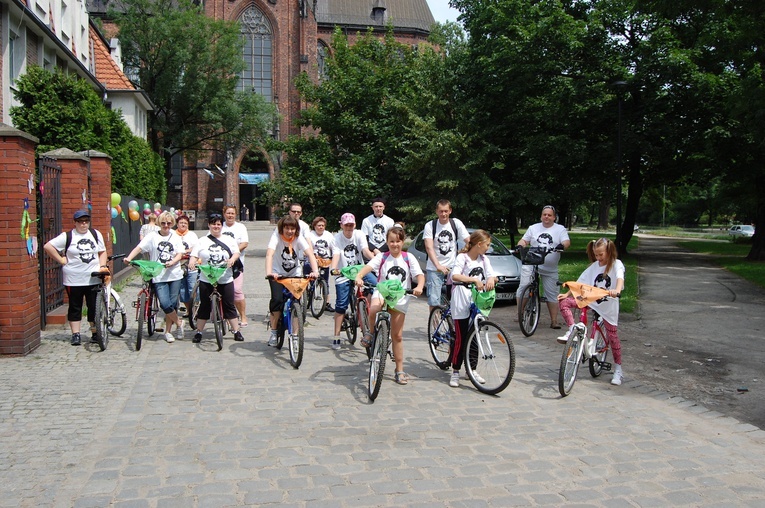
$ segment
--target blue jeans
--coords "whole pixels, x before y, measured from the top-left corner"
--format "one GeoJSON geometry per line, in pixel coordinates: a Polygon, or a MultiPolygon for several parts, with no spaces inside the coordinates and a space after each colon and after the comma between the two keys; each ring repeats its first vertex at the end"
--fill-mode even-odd
{"type": "MultiPolygon", "coordinates": [[[[347,282],[338,284],[335,285],[336,291],[336,295],[335,312],[338,314],[344,314],[348,307],[350,298],[350,292],[356,283],[352,280],[347,282]]],[[[374,275],[370,273],[364,276],[363,280],[368,284],[375,286],[377,285],[377,280],[374,275]]]]}
{"type": "Polygon", "coordinates": [[[166,314],[172,313],[177,310],[179,293],[181,284],[181,280],[175,280],[177,281],[153,283],[162,311],[166,314]]]}
{"type": "MultiPolygon", "coordinates": [[[[446,279],[446,275],[440,271],[426,270],[426,285],[428,293],[428,304],[432,307],[439,306],[441,302],[442,289],[446,279]]],[[[451,289],[451,286],[447,287],[451,289]]]]}
{"type": "Polygon", "coordinates": [[[197,280],[199,272],[195,270],[193,271],[189,271],[185,277],[180,280],[180,301],[185,303],[190,301],[192,296],[192,290],[193,290],[197,280]]]}

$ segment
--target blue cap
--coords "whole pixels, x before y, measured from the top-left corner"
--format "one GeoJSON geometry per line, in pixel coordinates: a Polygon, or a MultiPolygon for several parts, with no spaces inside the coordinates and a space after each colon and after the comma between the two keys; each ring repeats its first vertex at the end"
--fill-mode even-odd
{"type": "Polygon", "coordinates": [[[74,213],[74,220],[77,220],[84,217],[90,218],[90,212],[86,210],[79,210],[74,213]]]}

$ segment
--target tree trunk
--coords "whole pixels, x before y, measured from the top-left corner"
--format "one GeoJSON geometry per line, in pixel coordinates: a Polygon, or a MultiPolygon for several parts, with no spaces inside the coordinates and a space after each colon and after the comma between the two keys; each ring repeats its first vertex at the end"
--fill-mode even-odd
{"type": "Polygon", "coordinates": [[[620,241],[621,245],[617,245],[618,251],[620,257],[627,253],[627,246],[634,233],[634,229],[638,208],[643,191],[642,177],[640,169],[640,163],[638,158],[629,162],[627,198],[623,222],[620,226],[620,241]]]}
{"type": "Polygon", "coordinates": [[[604,196],[601,199],[599,208],[598,213],[598,219],[597,230],[607,230],[609,226],[610,202],[610,197],[604,196]]]}
{"type": "Polygon", "coordinates": [[[752,247],[746,259],[750,261],[765,261],[765,225],[765,168],[765,164],[760,166],[763,168],[755,179],[756,193],[755,226],[755,234],[752,240],[752,247]]]}

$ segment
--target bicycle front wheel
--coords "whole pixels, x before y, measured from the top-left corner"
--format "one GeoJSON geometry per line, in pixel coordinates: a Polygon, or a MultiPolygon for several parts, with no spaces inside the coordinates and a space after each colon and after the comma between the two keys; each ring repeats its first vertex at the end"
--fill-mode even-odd
{"type": "Polygon", "coordinates": [[[329,290],[327,282],[323,279],[319,279],[315,281],[313,293],[310,297],[310,310],[313,317],[319,319],[324,312],[328,301],[329,290]]]}
{"type": "Polygon", "coordinates": [[[583,352],[584,342],[584,337],[581,331],[574,330],[571,334],[564,348],[560,364],[558,384],[560,395],[566,397],[571,391],[575,383],[583,352]]]}
{"type": "Polygon", "coordinates": [[[464,361],[468,377],[476,388],[483,393],[494,395],[504,390],[510,383],[514,374],[515,364],[515,355],[513,343],[508,335],[498,324],[488,321],[481,321],[478,330],[472,333],[466,346],[465,353],[467,357],[464,361]]]}
{"type": "Polygon", "coordinates": [[[144,330],[144,324],[147,310],[146,309],[147,292],[143,291],[139,294],[136,309],[137,332],[135,350],[140,351],[142,345],[142,341],[144,330]]]}
{"type": "Polygon", "coordinates": [[[450,354],[455,338],[455,326],[452,318],[450,314],[444,315],[445,307],[434,307],[430,314],[428,322],[428,343],[431,354],[435,362],[436,366],[443,370],[447,369],[450,364],[450,354]]]}
{"type": "Polygon", "coordinates": [[[534,334],[538,325],[541,306],[538,290],[531,284],[525,288],[517,302],[518,308],[518,318],[521,332],[527,337],[534,334]]]}
{"type": "Polygon", "coordinates": [[[153,290],[150,293],[150,306],[147,310],[147,326],[148,336],[151,337],[156,330],[156,318],[159,310],[159,306],[156,294],[153,290]]]}
{"type": "Polygon", "coordinates": [[[608,349],[606,341],[600,328],[596,326],[593,339],[596,343],[595,355],[589,359],[589,370],[592,377],[598,377],[602,373],[604,365],[607,361],[608,353],[608,349]]]}
{"type": "Polygon", "coordinates": [[[354,345],[357,337],[357,327],[358,325],[357,316],[355,316],[351,306],[353,304],[351,301],[344,317],[344,321],[346,325],[345,328],[347,339],[350,344],[354,345]]]}
{"type": "Polygon", "coordinates": [[[126,312],[124,307],[118,294],[112,289],[110,291],[108,303],[108,323],[107,328],[110,333],[115,336],[120,336],[125,332],[127,323],[126,318],[126,312]]]}
{"type": "Polygon", "coordinates": [[[225,325],[223,321],[223,316],[221,310],[219,297],[215,292],[211,296],[211,315],[210,317],[213,324],[215,336],[219,352],[223,347],[223,330],[225,325]]]}
{"type": "Polygon", "coordinates": [[[297,301],[292,305],[290,321],[291,327],[288,340],[288,346],[291,365],[297,370],[302,362],[304,347],[304,314],[303,307],[297,301]]]}
{"type": "Polygon", "coordinates": [[[368,396],[371,401],[374,401],[378,396],[384,373],[390,338],[389,322],[381,319],[376,328],[375,335],[372,347],[372,356],[370,360],[369,371],[368,396]]]}
{"type": "Polygon", "coordinates": [[[188,321],[192,331],[197,329],[196,322],[196,318],[198,310],[200,305],[199,290],[199,281],[198,279],[191,293],[191,298],[187,312],[188,321]]]}
{"type": "MultiPolygon", "coordinates": [[[[366,298],[360,298],[357,303],[357,315],[359,323],[359,327],[363,338],[364,334],[371,333],[371,329],[369,321],[369,317],[368,304],[366,298]]],[[[372,349],[370,344],[370,347],[365,347],[366,353],[368,358],[371,359],[372,355],[372,349]]]]}
{"type": "Polygon", "coordinates": [[[105,351],[108,344],[108,325],[109,317],[107,305],[105,301],[106,297],[103,288],[96,293],[95,320],[96,340],[101,351],[105,351]]]}

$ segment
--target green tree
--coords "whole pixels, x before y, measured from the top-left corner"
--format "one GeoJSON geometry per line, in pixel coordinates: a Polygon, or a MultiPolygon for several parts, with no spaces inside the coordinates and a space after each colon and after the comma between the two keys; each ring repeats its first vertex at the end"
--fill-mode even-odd
{"type": "Polygon", "coordinates": [[[125,64],[136,84],[148,94],[155,108],[149,115],[150,141],[152,148],[166,159],[165,176],[170,177],[170,159],[174,154],[185,151],[217,150],[227,152],[263,143],[267,130],[272,126],[275,110],[260,94],[237,91],[238,76],[243,67],[241,35],[238,22],[215,20],[206,16],[202,7],[190,0],[122,0],[120,12],[110,11],[118,26],[125,64]]]}
{"type": "Polygon", "coordinates": [[[98,95],[88,83],[76,76],[59,71],[49,72],[37,66],[30,66],[27,71],[18,81],[14,95],[21,105],[11,108],[10,113],[16,127],[37,137],[40,141],[38,153],[64,147],[74,151],[99,150],[112,156],[112,189],[117,192],[164,202],[166,184],[162,174],[162,161],[150,148],[146,141],[133,135],[119,112],[106,108],[98,95]]]}

